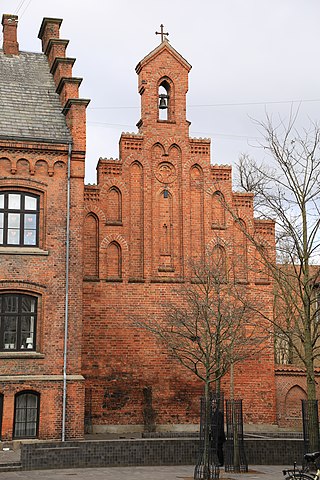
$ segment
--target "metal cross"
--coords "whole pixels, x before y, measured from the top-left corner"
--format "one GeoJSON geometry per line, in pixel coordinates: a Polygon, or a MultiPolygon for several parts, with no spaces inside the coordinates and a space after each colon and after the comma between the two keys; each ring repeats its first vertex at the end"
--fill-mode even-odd
{"type": "Polygon", "coordinates": [[[159,32],[154,32],[157,34],[161,35],[161,42],[163,42],[166,35],[167,36],[169,35],[169,33],[166,33],[163,31],[164,27],[162,23],[160,26],[161,31],[159,32]]]}

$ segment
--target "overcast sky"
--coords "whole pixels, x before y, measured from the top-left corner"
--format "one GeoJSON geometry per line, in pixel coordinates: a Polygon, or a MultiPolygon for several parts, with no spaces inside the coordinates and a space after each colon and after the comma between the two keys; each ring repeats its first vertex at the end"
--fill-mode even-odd
{"type": "Polygon", "coordinates": [[[314,121],[320,120],[320,27],[320,0],[91,0],[84,2],[80,0],[0,0],[1,12],[19,15],[18,39],[21,50],[37,52],[41,51],[40,41],[37,37],[43,17],[63,18],[59,37],[70,40],[66,55],[77,58],[72,75],[83,78],[79,97],[92,99],[87,110],[87,138],[86,181],[94,184],[96,180],[96,164],[99,158],[118,158],[118,142],[122,131],[137,133],[136,123],[140,118],[140,97],[137,91],[137,77],[134,66],[160,43],[160,37],[155,35],[163,22],[171,44],[193,67],[189,75],[188,109],[187,118],[191,122],[190,137],[210,137],[212,141],[211,153],[212,163],[233,164],[243,152],[259,157],[261,150],[256,147],[260,134],[253,119],[260,121],[264,119],[266,111],[273,116],[287,118],[292,107],[297,108],[300,102],[299,125],[308,125],[308,118],[314,121]]]}

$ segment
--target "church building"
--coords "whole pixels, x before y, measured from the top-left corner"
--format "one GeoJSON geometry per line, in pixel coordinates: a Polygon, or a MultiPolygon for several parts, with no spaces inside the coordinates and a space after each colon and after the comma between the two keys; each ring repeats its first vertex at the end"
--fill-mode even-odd
{"type": "MultiPolygon", "coordinates": [[[[177,286],[192,282],[190,262],[200,260],[208,249],[227,265],[234,264],[235,281],[244,286],[249,298],[263,300],[266,315],[271,315],[273,306],[273,282],[258,265],[258,253],[243,232],[258,236],[271,255],[275,255],[274,223],[254,218],[253,195],[233,191],[231,166],[210,163],[210,139],[190,138],[186,107],[190,64],[169,42],[162,30],[160,44],[140,61],[136,68],[141,105],[141,117],[137,119],[137,133],[122,133],[119,146],[119,159],[100,158],[97,167],[97,185],[84,185],[86,145],[86,109],[90,100],[79,98],[80,79],[72,76],[73,59],[65,55],[68,41],[59,38],[60,19],[44,18],[39,33],[43,53],[30,53],[19,49],[17,34],[18,17],[3,14],[3,48],[0,52],[0,245],[0,435],[2,440],[30,438],[49,439],[83,438],[85,432],[141,432],[148,427],[148,412],[152,411],[155,428],[160,431],[197,430],[199,422],[199,399],[203,388],[200,382],[172,359],[167,351],[147,332],[134,325],[135,316],[151,318],[175,298],[177,286]],[[224,204],[230,205],[237,218],[225,208],[224,204]]],[[[234,375],[235,397],[242,398],[245,426],[277,426],[277,402],[273,339],[270,335],[258,353],[237,365],[234,375]]],[[[220,384],[226,399],[230,392],[230,376],[226,375],[220,384]]]]}

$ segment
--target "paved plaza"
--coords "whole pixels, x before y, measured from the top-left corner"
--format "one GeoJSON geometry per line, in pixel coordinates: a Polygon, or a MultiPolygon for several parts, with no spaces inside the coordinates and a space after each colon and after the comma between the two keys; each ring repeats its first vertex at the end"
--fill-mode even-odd
{"type": "MultiPolygon", "coordinates": [[[[154,480],[192,480],[194,467],[192,466],[155,466],[153,467],[113,467],[73,469],[53,470],[45,470],[6,472],[0,473],[0,480],[29,479],[40,480],[69,480],[73,479],[78,480],[154,480]]],[[[280,480],[283,478],[282,469],[286,467],[278,466],[265,466],[250,466],[249,473],[241,474],[226,473],[222,467],[220,477],[221,480],[280,480]]]]}

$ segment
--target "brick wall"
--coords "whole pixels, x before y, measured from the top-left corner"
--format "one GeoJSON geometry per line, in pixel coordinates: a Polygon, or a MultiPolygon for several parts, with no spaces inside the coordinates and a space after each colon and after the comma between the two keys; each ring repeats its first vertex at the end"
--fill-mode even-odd
{"type": "MultiPolygon", "coordinates": [[[[39,35],[42,40],[43,55],[47,55],[48,67],[47,77],[50,69],[61,103],[61,108],[54,103],[49,110],[56,113],[59,125],[63,125],[64,118],[61,112],[64,107],[66,125],[61,128],[65,136],[58,136],[48,139],[40,127],[36,138],[31,128],[27,140],[20,131],[14,133],[15,141],[2,139],[0,147],[0,191],[15,191],[38,195],[40,200],[39,223],[39,244],[36,248],[4,246],[0,250],[0,293],[21,293],[35,296],[38,300],[36,344],[32,350],[0,351],[0,391],[3,395],[3,419],[1,436],[2,440],[11,440],[13,435],[15,394],[31,391],[39,395],[39,414],[38,437],[42,439],[60,439],[62,432],[62,406],[66,307],[68,314],[68,336],[66,378],[67,384],[66,419],[65,430],[66,438],[82,438],[84,425],[84,385],[81,373],[81,335],[82,313],[84,173],[85,143],[85,107],[89,103],[78,98],[79,79],[73,81],[71,68],[74,62],[65,58],[65,51],[68,41],[58,39],[61,20],[48,18],[43,21],[39,35]],[[68,301],[66,295],[67,224],[68,201],[70,206],[70,213],[68,301]],[[70,195],[68,199],[68,163],[70,167],[70,195]]],[[[30,106],[24,95],[20,107],[23,122],[30,106]]],[[[50,99],[55,97],[54,89],[47,79],[50,99]]],[[[39,61],[41,54],[34,54],[33,58],[39,61]]],[[[46,64],[41,60],[43,72],[46,64]]],[[[18,119],[20,109],[16,114],[18,119]]]]}
{"type": "MultiPolygon", "coordinates": [[[[86,379],[87,414],[94,427],[132,425],[143,426],[144,397],[142,392],[146,387],[152,390],[152,403],[157,425],[196,424],[199,419],[198,399],[203,387],[190,373],[174,362],[149,334],[134,326],[135,319],[150,318],[161,315],[167,305],[177,300],[179,286],[190,281],[190,260],[200,260],[207,247],[217,248],[216,255],[224,261],[227,269],[242,283],[251,301],[262,304],[266,314],[271,313],[272,286],[266,278],[257,276],[254,271],[256,252],[229,211],[223,208],[219,198],[223,197],[252,235],[258,229],[253,217],[253,198],[251,194],[236,194],[232,192],[231,166],[210,165],[210,140],[189,138],[189,123],[186,118],[186,98],[190,65],[165,41],[137,65],[139,92],[141,96],[141,117],[138,134],[123,133],[120,140],[120,160],[100,159],[98,166],[98,185],[85,187],[85,234],[87,248],[85,258],[83,345],[83,373],[86,379]],[[158,99],[159,85],[167,84],[169,109],[167,120],[159,118],[158,99]]],[[[235,367],[235,394],[243,399],[245,423],[275,423],[275,394],[273,344],[269,336],[263,350],[254,358],[248,359],[235,367]]],[[[264,224],[259,230],[261,241],[265,241],[272,255],[274,251],[274,224],[264,224]]],[[[230,393],[230,379],[227,375],[221,383],[227,399],[230,393]]]]}

